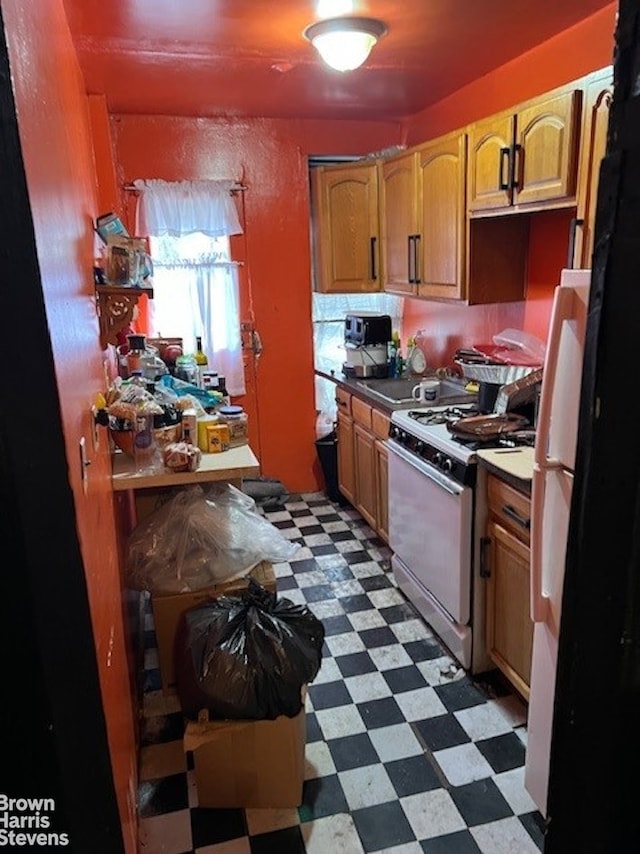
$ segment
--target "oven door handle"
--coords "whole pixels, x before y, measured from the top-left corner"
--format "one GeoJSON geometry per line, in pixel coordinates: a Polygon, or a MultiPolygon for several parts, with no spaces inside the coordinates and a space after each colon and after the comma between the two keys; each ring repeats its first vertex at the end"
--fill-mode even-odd
{"type": "Polygon", "coordinates": [[[463,492],[465,487],[448,478],[439,471],[410,452],[406,451],[402,446],[390,439],[387,443],[388,450],[427,477],[437,485],[453,496],[460,496],[463,492]]]}

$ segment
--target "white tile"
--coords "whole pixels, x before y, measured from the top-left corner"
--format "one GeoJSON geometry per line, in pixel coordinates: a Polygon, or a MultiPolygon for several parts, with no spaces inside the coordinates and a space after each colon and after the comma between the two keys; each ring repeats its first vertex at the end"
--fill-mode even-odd
{"type": "Polygon", "coordinates": [[[539,854],[538,848],[518,819],[514,817],[478,826],[470,829],[472,836],[483,854],[528,854],[539,854]]]}
{"type": "Polygon", "coordinates": [[[392,692],[382,674],[378,672],[373,672],[346,678],[344,682],[352,698],[355,703],[360,703],[391,696],[392,692]]]}
{"type": "Polygon", "coordinates": [[[217,844],[197,848],[195,854],[251,854],[250,843],[248,837],[244,837],[217,844]]]}
{"type": "Polygon", "coordinates": [[[528,743],[528,730],[524,727],[519,727],[514,730],[515,733],[524,745],[526,747],[528,743]]]}
{"type": "Polygon", "coordinates": [[[296,580],[300,588],[303,588],[311,586],[317,586],[326,583],[326,576],[322,571],[318,570],[308,571],[309,572],[296,573],[296,580]]]}
{"type": "Polygon", "coordinates": [[[301,605],[305,605],[307,604],[305,596],[301,589],[294,589],[283,591],[280,595],[279,599],[287,599],[295,604],[301,605]]]}
{"type": "Polygon", "coordinates": [[[289,809],[247,809],[245,811],[249,833],[251,836],[299,825],[299,817],[297,809],[291,808],[289,809]]]}
{"type": "Polygon", "coordinates": [[[192,843],[190,811],[186,809],[147,818],[139,819],[139,835],[140,847],[142,851],[154,852],[154,854],[183,854],[183,852],[192,850],[192,843]]]}
{"type": "Polygon", "coordinates": [[[433,755],[451,785],[456,786],[464,785],[473,781],[493,776],[492,768],[473,743],[469,743],[438,751],[435,751],[433,755]]]}
{"type": "Polygon", "coordinates": [[[338,774],[347,802],[351,811],[384,803],[397,800],[397,794],[383,765],[378,764],[345,771],[338,774]]]}
{"type": "Polygon", "coordinates": [[[293,557],[290,560],[291,563],[294,563],[304,559],[312,559],[314,556],[309,547],[305,546],[300,546],[293,557]]]}
{"type": "Polygon", "coordinates": [[[332,816],[305,823],[301,827],[302,834],[305,845],[306,854],[347,854],[365,854],[353,820],[349,814],[338,814],[332,816]]]}
{"type": "Polygon", "coordinates": [[[448,656],[439,657],[439,658],[418,662],[416,665],[430,686],[446,684],[465,677],[465,671],[448,656]]]}
{"type": "Polygon", "coordinates": [[[369,736],[382,762],[387,762],[424,753],[422,748],[408,723],[374,729],[369,731],[369,736]]]}
{"type": "Polygon", "coordinates": [[[358,595],[365,592],[363,587],[356,579],[330,583],[335,596],[339,598],[349,596],[358,595]]]}
{"type": "Polygon", "coordinates": [[[464,709],[454,712],[454,716],[465,730],[472,740],[476,741],[501,735],[511,732],[512,728],[506,718],[494,704],[489,702],[464,709]]]}
{"type": "Polygon", "coordinates": [[[347,566],[347,562],[341,554],[331,553],[333,554],[321,555],[315,556],[315,561],[318,567],[325,572],[332,569],[337,568],[343,569],[347,566]]]}
{"type": "Polygon", "coordinates": [[[345,531],[349,530],[349,527],[346,522],[342,521],[336,521],[322,522],[321,517],[319,520],[327,533],[333,533],[345,531]]]}
{"type": "MultiPolygon", "coordinates": [[[[291,520],[291,513],[287,510],[280,510],[278,511],[270,512],[265,518],[272,523],[291,520]]],[[[292,506],[291,509],[295,509],[292,506]]]]}
{"type": "Polygon", "coordinates": [[[320,619],[332,616],[341,616],[344,612],[343,608],[337,600],[324,600],[324,601],[308,603],[310,609],[314,615],[320,619]]]}
{"type": "Polygon", "coordinates": [[[351,540],[344,540],[338,541],[334,544],[339,553],[348,553],[358,551],[362,551],[362,545],[356,538],[351,540]]]}
{"type": "Polygon", "coordinates": [[[316,526],[319,521],[317,517],[312,514],[308,516],[302,516],[294,517],[293,521],[302,531],[304,534],[304,529],[312,526],[316,526]]]}
{"type": "Polygon", "coordinates": [[[185,772],[187,768],[182,739],[143,747],[140,751],[140,770],[139,775],[141,780],[148,780],[157,779],[185,772]]]}
{"type": "Polygon", "coordinates": [[[446,714],[447,710],[433,688],[428,687],[426,688],[421,688],[401,693],[395,695],[395,700],[402,711],[406,720],[410,722],[432,718],[441,715],[446,714]]]}
{"type": "Polygon", "coordinates": [[[533,811],[537,809],[536,805],[525,788],[524,783],[524,766],[523,766],[495,775],[493,779],[496,785],[513,811],[517,815],[522,815],[533,811]]]}
{"type": "Polygon", "coordinates": [[[449,793],[442,788],[402,798],[400,802],[407,818],[417,838],[421,840],[428,839],[457,832],[466,828],[466,824],[449,793]]]}
{"type": "Polygon", "coordinates": [[[413,665],[413,661],[400,644],[371,648],[368,653],[378,669],[382,671],[413,665]]]}
{"type": "Polygon", "coordinates": [[[276,578],[280,578],[287,577],[293,575],[293,570],[289,562],[281,562],[279,563],[273,564],[273,568],[276,578]]]}
{"type": "Polygon", "coordinates": [[[197,787],[194,770],[189,770],[187,773],[187,783],[188,805],[191,810],[199,805],[197,787]]]}
{"type": "Polygon", "coordinates": [[[379,564],[375,561],[363,561],[363,562],[349,565],[353,575],[357,578],[364,578],[383,574],[379,564]]]}
{"type": "Polygon", "coordinates": [[[371,628],[385,627],[387,624],[382,615],[375,609],[370,609],[364,611],[354,612],[347,615],[350,622],[356,631],[360,631],[371,628]]]}
{"type": "Polygon", "coordinates": [[[390,627],[396,636],[399,642],[406,643],[414,641],[433,637],[433,633],[423,621],[418,619],[410,619],[403,622],[392,623],[390,627]]]}
{"type": "Polygon", "coordinates": [[[342,634],[334,635],[326,637],[325,641],[332,655],[334,656],[344,655],[356,652],[364,651],[365,647],[363,642],[359,635],[355,632],[349,632],[342,634]]]}
{"type": "Polygon", "coordinates": [[[342,680],[342,674],[337,665],[335,659],[331,658],[323,658],[321,664],[320,670],[314,679],[312,684],[316,685],[334,681],[342,680]]]}
{"type": "Polygon", "coordinates": [[[327,740],[365,732],[366,728],[357,708],[354,706],[347,705],[330,709],[316,711],[316,716],[325,740],[327,740]]]}
{"type": "Polygon", "coordinates": [[[375,607],[382,608],[400,604],[405,604],[407,600],[405,598],[398,590],[391,588],[387,588],[380,590],[374,590],[369,593],[370,598],[375,607]]]}
{"type": "Polygon", "coordinates": [[[159,666],[158,653],[156,648],[149,648],[144,650],[144,670],[157,669],[159,666]]]}
{"type": "Polygon", "coordinates": [[[290,540],[295,539],[301,536],[301,530],[295,526],[279,529],[278,529],[280,534],[286,539],[290,540]]]}
{"type": "Polygon", "coordinates": [[[324,533],[319,533],[315,534],[306,535],[304,539],[305,545],[310,547],[314,546],[325,545],[329,545],[333,542],[328,534],[324,533]]]}
{"type": "Polygon", "coordinates": [[[325,741],[318,741],[306,745],[305,754],[305,780],[328,776],[335,773],[336,768],[328,746],[325,741]]]}

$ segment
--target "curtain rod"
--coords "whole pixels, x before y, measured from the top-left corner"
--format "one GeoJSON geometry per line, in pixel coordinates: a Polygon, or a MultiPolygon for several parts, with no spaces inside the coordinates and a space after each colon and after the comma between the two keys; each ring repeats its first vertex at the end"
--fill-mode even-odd
{"type": "MultiPolygon", "coordinates": [[[[242,192],[247,191],[248,187],[242,183],[236,182],[229,192],[233,193],[238,192],[242,192]]],[[[132,183],[128,183],[122,186],[125,192],[138,193],[140,192],[138,188],[132,183]]]]}

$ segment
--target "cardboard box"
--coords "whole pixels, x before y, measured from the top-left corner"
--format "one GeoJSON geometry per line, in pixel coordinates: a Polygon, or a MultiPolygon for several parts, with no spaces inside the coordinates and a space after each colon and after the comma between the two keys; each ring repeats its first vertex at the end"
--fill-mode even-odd
{"type": "Polygon", "coordinates": [[[187,722],[183,743],[185,751],[193,751],[195,779],[199,806],[218,808],[294,808],[302,804],[305,763],[306,720],[304,705],[299,714],[293,718],[281,716],[273,720],[266,720],[187,722]]]}
{"type": "Polygon", "coordinates": [[[202,603],[213,600],[223,595],[239,596],[247,589],[249,577],[253,578],[264,587],[272,592],[276,592],[276,577],[271,563],[263,561],[254,568],[247,576],[196,591],[177,594],[152,594],[151,599],[163,693],[176,692],[175,662],[174,651],[175,638],[180,618],[183,612],[202,603]]]}

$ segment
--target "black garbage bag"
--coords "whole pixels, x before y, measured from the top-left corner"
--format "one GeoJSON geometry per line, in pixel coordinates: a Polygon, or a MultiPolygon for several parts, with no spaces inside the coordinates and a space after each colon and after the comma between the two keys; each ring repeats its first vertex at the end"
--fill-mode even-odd
{"type": "Polygon", "coordinates": [[[182,615],[177,634],[175,647],[177,688],[184,716],[196,720],[200,710],[207,709],[211,719],[274,719],[282,714],[293,718],[302,708],[301,691],[303,686],[314,679],[321,665],[324,625],[306,606],[297,605],[268,591],[251,578],[247,591],[240,597],[225,596],[188,610],[182,615]]]}

